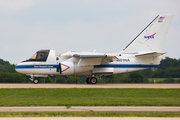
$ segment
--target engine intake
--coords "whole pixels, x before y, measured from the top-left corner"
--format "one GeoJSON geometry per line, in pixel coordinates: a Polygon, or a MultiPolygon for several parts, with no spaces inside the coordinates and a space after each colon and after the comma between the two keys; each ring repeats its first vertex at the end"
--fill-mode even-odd
{"type": "Polygon", "coordinates": [[[63,75],[67,75],[74,74],[74,63],[72,62],[61,62],[60,66],[61,64],[60,71],[62,72],[59,72],[63,75]]]}

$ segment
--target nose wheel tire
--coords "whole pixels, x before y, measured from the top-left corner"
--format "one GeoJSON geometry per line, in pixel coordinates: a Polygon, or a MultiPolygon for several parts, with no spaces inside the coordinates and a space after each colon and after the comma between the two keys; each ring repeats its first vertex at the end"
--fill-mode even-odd
{"type": "Polygon", "coordinates": [[[37,79],[36,78],[33,82],[35,83],[33,84],[38,84],[39,80],[37,79]]]}
{"type": "Polygon", "coordinates": [[[95,77],[94,77],[90,78],[91,85],[92,84],[96,84],[97,82],[97,78],[95,77]]]}

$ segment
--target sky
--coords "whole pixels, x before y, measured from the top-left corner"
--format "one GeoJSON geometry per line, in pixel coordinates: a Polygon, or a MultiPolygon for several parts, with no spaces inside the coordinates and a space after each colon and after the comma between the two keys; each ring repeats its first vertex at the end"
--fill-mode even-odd
{"type": "Polygon", "coordinates": [[[163,58],[167,57],[179,59],[180,57],[180,19],[180,0],[0,0],[0,58],[8,61],[12,64],[16,64],[31,57],[36,51],[43,49],[52,49],[62,51],[87,51],[92,52],[95,48],[97,52],[117,52],[121,51],[159,14],[173,14],[174,16],[163,48],[163,52],[168,52],[163,57],[163,58]]]}

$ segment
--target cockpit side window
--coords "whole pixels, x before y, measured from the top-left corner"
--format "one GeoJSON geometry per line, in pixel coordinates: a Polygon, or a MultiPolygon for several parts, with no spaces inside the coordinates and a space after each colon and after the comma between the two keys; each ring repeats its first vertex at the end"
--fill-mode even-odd
{"type": "Polygon", "coordinates": [[[36,58],[37,61],[46,61],[48,56],[48,53],[46,52],[38,52],[36,58]]]}

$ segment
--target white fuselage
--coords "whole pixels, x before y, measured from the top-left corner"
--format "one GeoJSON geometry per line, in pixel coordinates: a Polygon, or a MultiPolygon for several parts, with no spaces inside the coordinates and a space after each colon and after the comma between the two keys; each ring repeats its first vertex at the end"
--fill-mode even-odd
{"type": "Polygon", "coordinates": [[[34,80],[33,77],[45,77],[49,75],[87,75],[86,83],[91,84],[97,84],[97,76],[105,75],[109,75],[122,73],[140,70],[153,67],[158,67],[159,63],[160,65],[161,58],[160,56],[164,54],[162,51],[163,45],[169,28],[173,17],[173,15],[168,15],[159,15],[147,26],[124,48],[122,52],[114,53],[106,53],[84,52],[66,52],[51,50],[43,50],[37,51],[35,55],[34,55],[29,59],[18,64],[15,69],[17,71],[31,76],[32,81],[37,84],[39,80],[34,80]]]}
{"type": "MultiPolygon", "coordinates": [[[[23,73],[27,75],[41,76],[54,75],[85,75],[89,76],[94,74],[97,75],[107,75],[116,74],[134,71],[145,69],[152,67],[157,67],[160,63],[161,57],[135,57],[135,54],[123,54],[114,57],[100,58],[100,63],[96,61],[94,61],[92,61],[98,64],[96,65],[87,65],[82,63],[86,63],[84,62],[91,63],[87,61],[85,57],[83,60],[85,61],[81,61],[81,60],[81,58],[72,57],[71,55],[79,52],[59,52],[59,54],[57,54],[58,52],[54,50],[50,50],[49,54],[46,61],[26,61],[19,63],[16,67],[16,71],[23,73]],[[80,60],[82,65],[79,65],[79,64],[80,60]]],[[[90,53],[84,52],[84,54],[103,54],[101,53],[90,53]]],[[[99,59],[95,58],[95,60],[99,59]]],[[[83,52],[80,53],[83,54],[83,52]]]]}

